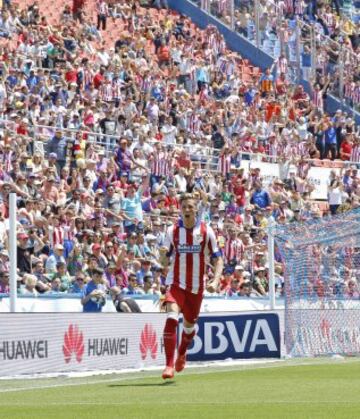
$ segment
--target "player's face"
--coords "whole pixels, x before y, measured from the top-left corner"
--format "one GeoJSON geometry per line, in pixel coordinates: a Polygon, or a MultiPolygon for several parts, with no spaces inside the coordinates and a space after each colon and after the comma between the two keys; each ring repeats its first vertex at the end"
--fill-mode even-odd
{"type": "Polygon", "coordinates": [[[187,199],[189,200],[184,200],[181,204],[181,210],[183,219],[187,221],[187,222],[195,220],[197,212],[197,206],[195,200],[191,199],[187,199]]]}

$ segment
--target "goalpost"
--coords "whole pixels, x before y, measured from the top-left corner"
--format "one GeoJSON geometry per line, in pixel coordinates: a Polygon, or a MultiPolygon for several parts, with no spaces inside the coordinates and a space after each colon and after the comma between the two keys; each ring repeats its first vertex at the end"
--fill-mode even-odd
{"type": "Polygon", "coordinates": [[[287,354],[294,357],[302,357],[327,356],[336,354],[347,355],[356,355],[360,354],[360,218],[360,209],[352,211],[328,218],[315,219],[305,222],[273,226],[273,233],[285,267],[285,341],[287,354]]]}

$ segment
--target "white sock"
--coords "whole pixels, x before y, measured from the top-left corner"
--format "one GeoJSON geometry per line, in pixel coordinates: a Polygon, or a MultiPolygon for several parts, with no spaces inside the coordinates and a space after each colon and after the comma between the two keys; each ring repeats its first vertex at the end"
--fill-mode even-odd
{"type": "Polygon", "coordinates": [[[185,334],[190,335],[194,330],[195,329],[194,326],[193,326],[189,328],[188,328],[184,326],[183,329],[185,333],[185,334]]]}

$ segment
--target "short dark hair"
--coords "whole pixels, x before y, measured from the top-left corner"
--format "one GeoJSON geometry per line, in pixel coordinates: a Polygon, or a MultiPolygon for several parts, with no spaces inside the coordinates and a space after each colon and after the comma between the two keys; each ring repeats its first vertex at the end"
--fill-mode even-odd
{"type": "Polygon", "coordinates": [[[66,266],[66,263],[64,262],[57,262],[56,267],[58,269],[62,267],[66,266]]]}
{"type": "Polygon", "coordinates": [[[104,270],[102,268],[98,267],[97,266],[94,270],[93,268],[93,274],[102,275],[104,274],[104,270]]]}

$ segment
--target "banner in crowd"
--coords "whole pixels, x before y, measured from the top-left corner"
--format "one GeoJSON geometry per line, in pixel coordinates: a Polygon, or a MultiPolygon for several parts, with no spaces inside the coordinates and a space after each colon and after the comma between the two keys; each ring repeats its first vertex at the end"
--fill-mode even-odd
{"type": "Polygon", "coordinates": [[[313,191],[310,196],[311,199],[323,200],[327,200],[328,196],[327,197],[328,189],[328,185],[330,173],[331,171],[335,171],[338,176],[340,173],[340,169],[336,168],[311,167],[308,173],[307,180],[313,185],[315,189],[313,191]]]}
{"type": "Polygon", "coordinates": [[[261,172],[260,172],[264,187],[265,186],[270,186],[275,179],[279,179],[281,177],[280,172],[280,168],[279,164],[268,163],[264,162],[250,161],[252,162],[246,161],[242,161],[240,166],[245,168],[245,173],[252,169],[260,168],[261,172]]]}
{"type": "MultiPolygon", "coordinates": [[[[32,312],[30,313],[40,312],[44,313],[75,312],[82,312],[82,306],[80,302],[80,298],[68,298],[52,296],[46,297],[47,296],[35,297],[22,297],[17,299],[17,312],[21,313],[32,312]]],[[[270,305],[269,298],[264,297],[254,298],[245,297],[236,299],[234,298],[205,298],[202,303],[201,312],[206,313],[225,311],[251,311],[255,310],[260,311],[270,309],[270,305]]],[[[159,301],[157,298],[152,299],[146,298],[147,299],[135,298],[142,312],[149,313],[156,313],[160,312],[159,301]]],[[[10,313],[10,298],[0,298],[0,313],[10,313]]],[[[112,302],[109,298],[103,308],[103,312],[110,312],[115,313],[116,311],[112,302]]],[[[284,302],[283,298],[277,298],[277,308],[284,309],[284,302]]]]}
{"type": "Polygon", "coordinates": [[[209,361],[230,359],[267,358],[279,358],[281,353],[281,338],[279,316],[275,313],[250,313],[237,315],[227,314],[201,315],[196,326],[197,332],[192,345],[189,349],[187,359],[190,361],[209,361]]]}
{"type": "MultiPolygon", "coordinates": [[[[328,184],[330,173],[333,169],[337,174],[340,174],[340,169],[336,168],[315,167],[311,167],[308,173],[307,180],[313,185],[315,189],[311,194],[311,199],[318,200],[327,200],[328,184]]],[[[250,171],[250,169],[260,168],[261,172],[260,173],[263,180],[264,186],[268,186],[272,183],[274,179],[280,178],[282,177],[281,172],[280,165],[275,163],[257,162],[256,161],[242,160],[241,166],[246,174],[250,171]]]]}

